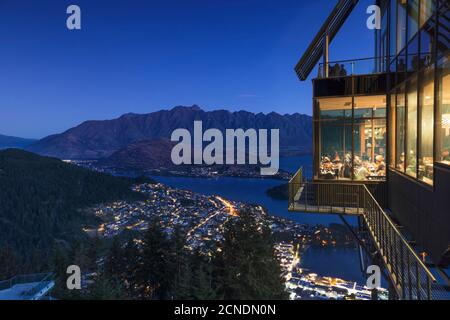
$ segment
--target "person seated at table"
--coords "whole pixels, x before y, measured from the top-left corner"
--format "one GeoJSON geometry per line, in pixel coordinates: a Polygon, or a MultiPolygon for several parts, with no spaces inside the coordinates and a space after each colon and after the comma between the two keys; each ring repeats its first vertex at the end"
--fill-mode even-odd
{"type": "Polygon", "coordinates": [[[386,165],[384,161],[384,157],[382,155],[378,155],[375,157],[376,163],[376,171],[380,177],[380,175],[385,175],[386,167],[386,165]]]}
{"type": "Polygon", "coordinates": [[[321,170],[321,174],[323,178],[328,179],[334,179],[335,176],[334,175],[333,163],[331,161],[329,157],[325,156],[322,161],[321,170]]]}
{"type": "Polygon", "coordinates": [[[442,161],[450,162],[450,151],[448,150],[444,150],[443,152],[442,150],[441,157],[442,161]]]}
{"type": "Polygon", "coordinates": [[[404,170],[405,156],[403,152],[402,152],[398,162],[397,165],[397,169],[401,170],[402,171],[404,170]]]}
{"type": "Polygon", "coordinates": [[[345,178],[350,179],[352,175],[352,167],[351,156],[350,154],[346,154],[344,162],[344,164],[342,172],[342,176],[345,178]]]}
{"type": "Polygon", "coordinates": [[[333,168],[336,180],[337,179],[340,177],[342,167],[343,167],[341,160],[337,152],[336,151],[333,161],[333,168]]]}
{"type": "Polygon", "coordinates": [[[355,156],[354,164],[355,166],[355,180],[366,180],[369,174],[369,170],[363,164],[361,160],[358,156],[355,156]]]}

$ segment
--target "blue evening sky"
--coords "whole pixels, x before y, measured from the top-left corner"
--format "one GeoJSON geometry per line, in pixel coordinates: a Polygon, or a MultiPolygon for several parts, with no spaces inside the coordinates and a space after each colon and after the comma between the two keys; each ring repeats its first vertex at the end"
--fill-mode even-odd
{"type": "MultiPolygon", "coordinates": [[[[297,112],[311,114],[311,81],[300,82],[292,69],[338,0],[329,0],[128,0],[0,0],[0,134],[37,138],[64,131],[86,120],[112,119],[128,112],[147,113],[176,106],[197,104],[206,110],[222,109],[269,113],[273,111],[284,114],[297,112]],[[82,12],[82,31],[69,31],[66,27],[66,7],[71,4],[80,5],[82,12]]],[[[330,55],[331,60],[369,57],[373,56],[373,32],[366,28],[366,8],[376,1],[362,0],[332,44],[330,55]]]]}

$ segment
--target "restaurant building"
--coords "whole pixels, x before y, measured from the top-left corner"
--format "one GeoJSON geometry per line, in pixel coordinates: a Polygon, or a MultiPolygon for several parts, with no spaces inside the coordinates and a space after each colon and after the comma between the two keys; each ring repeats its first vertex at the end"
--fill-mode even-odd
{"type": "Polygon", "coordinates": [[[357,4],[357,0],[340,0],[304,54],[295,69],[300,79],[305,81],[313,71],[317,69],[317,77],[313,80],[313,107],[314,135],[313,178],[308,182],[302,175],[301,169],[291,180],[289,188],[289,209],[295,212],[332,213],[358,216],[362,230],[367,234],[367,239],[359,239],[361,244],[369,251],[373,250],[385,268],[397,299],[429,299],[443,297],[449,282],[448,267],[450,263],[450,18],[450,4],[448,0],[377,0],[376,4],[380,10],[381,27],[374,30],[375,52],[372,58],[329,61],[329,45],[357,4]]]}

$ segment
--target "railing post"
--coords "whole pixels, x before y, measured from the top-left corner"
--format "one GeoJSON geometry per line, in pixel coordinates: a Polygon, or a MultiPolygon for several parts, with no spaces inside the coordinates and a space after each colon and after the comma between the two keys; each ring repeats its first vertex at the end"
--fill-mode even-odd
{"type": "Polygon", "coordinates": [[[318,184],[317,187],[316,193],[316,197],[318,209],[320,208],[320,196],[321,198],[320,189],[320,184],[318,184]]]}
{"type": "Polygon", "coordinates": [[[400,247],[401,263],[401,279],[402,295],[404,298],[405,294],[405,280],[404,267],[405,269],[404,262],[404,251],[403,249],[404,247],[402,243],[400,243],[400,247]]]}
{"type": "Polygon", "coordinates": [[[408,274],[408,283],[409,295],[409,299],[412,300],[412,284],[411,267],[410,254],[407,255],[408,274]]]}
{"type": "Polygon", "coordinates": [[[308,185],[307,182],[304,186],[304,190],[303,191],[305,194],[305,211],[307,211],[308,201],[308,185]]]}
{"type": "Polygon", "coordinates": [[[421,289],[420,278],[419,265],[416,261],[416,283],[417,295],[417,299],[420,300],[421,300],[421,289]]]}
{"type": "Polygon", "coordinates": [[[330,39],[328,34],[325,34],[323,41],[324,41],[324,47],[323,45],[324,50],[323,55],[324,73],[324,78],[328,78],[329,76],[329,41],[330,39]]]}

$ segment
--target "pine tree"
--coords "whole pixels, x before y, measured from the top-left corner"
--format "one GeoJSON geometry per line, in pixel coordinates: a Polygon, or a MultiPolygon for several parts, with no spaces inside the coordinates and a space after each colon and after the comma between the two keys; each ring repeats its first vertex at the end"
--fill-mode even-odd
{"type": "Polygon", "coordinates": [[[270,229],[262,223],[258,223],[254,217],[250,213],[242,212],[239,219],[234,219],[228,222],[225,227],[224,240],[216,259],[216,285],[219,292],[224,299],[254,300],[273,299],[283,299],[287,298],[281,276],[281,271],[274,254],[273,243],[270,229]]]}
{"type": "Polygon", "coordinates": [[[192,299],[197,300],[212,300],[217,298],[217,294],[213,288],[213,266],[209,257],[203,257],[198,251],[191,256],[192,261],[192,274],[191,295],[192,299]]]}
{"type": "Polygon", "coordinates": [[[168,267],[170,258],[170,243],[162,228],[161,223],[157,218],[150,223],[149,229],[146,232],[144,238],[142,252],[142,264],[140,270],[139,269],[138,281],[141,286],[141,297],[145,299],[170,299],[170,290],[174,275],[168,267]]]}
{"type": "Polygon", "coordinates": [[[114,237],[112,242],[111,247],[105,260],[104,269],[105,274],[112,279],[121,280],[123,275],[126,271],[123,259],[124,251],[121,247],[120,241],[118,237],[114,237]]]}
{"type": "Polygon", "coordinates": [[[138,272],[140,270],[141,258],[141,253],[137,247],[133,239],[131,237],[125,246],[123,250],[123,254],[122,259],[124,262],[124,273],[121,279],[123,285],[129,297],[135,297],[136,293],[138,272]]]}
{"type": "Polygon", "coordinates": [[[93,284],[88,287],[87,292],[83,295],[82,299],[93,300],[123,300],[127,298],[121,286],[119,281],[110,278],[105,274],[100,274],[95,280],[93,284]]]}
{"type": "Polygon", "coordinates": [[[19,263],[18,258],[14,252],[11,248],[7,246],[4,246],[0,248],[0,280],[10,279],[11,278],[16,275],[19,268],[19,263]]]}
{"type": "Polygon", "coordinates": [[[52,291],[52,296],[58,299],[71,300],[76,300],[81,299],[82,296],[80,290],[67,290],[67,276],[68,278],[67,269],[72,263],[69,257],[69,250],[64,245],[59,243],[55,243],[53,249],[53,253],[51,261],[55,282],[55,286],[52,291]]]}
{"type": "Polygon", "coordinates": [[[186,234],[180,226],[176,226],[171,237],[170,248],[170,256],[168,268],[169,268],[170,272],[173,272],[173,282],[171,285],[171,299],[188,299],[189,293],[188,294],[189,289],[188,289],[190,281],[190,271],[189,254],[185,248],[186,244],[186,234]]]}

